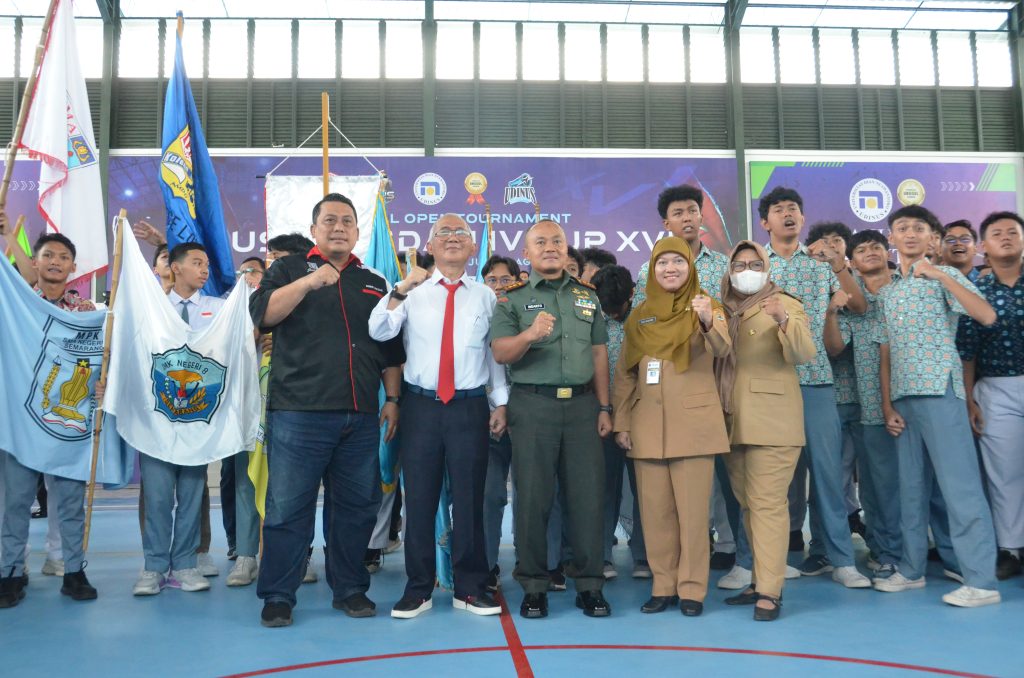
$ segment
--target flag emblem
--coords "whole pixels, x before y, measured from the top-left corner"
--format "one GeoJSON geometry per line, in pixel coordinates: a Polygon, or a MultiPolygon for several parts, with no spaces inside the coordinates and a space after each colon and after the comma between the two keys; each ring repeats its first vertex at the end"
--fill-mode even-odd
{"type": "Polygon", "coordinates": [[[44,340],[33,371],[34,378],[25,406],[34,422],[52,437],[67,441],[83,440],[90,437],[95,400],[90,396],[91,386],[102,358],[102,340],[100,329],[74,325],[51,317],[44,328],[44,340]]]}
{"type": "Polygon", "coordinates": [[[192,168],[191,137],[187,124],[167,148],[161,160],[161,178],[170,189],[175,197],[181,198],[187,204],[190,216],[195,220],[196,214],[192,168]]]}
{"type": "Polygon", "coordinates": [[[208,422],[219,407],[224,387],[226,367],[213,359],[205,357],[185,346],[153,355],[152,377],[156,411],[162,413],[172,422],[208,422]]]}

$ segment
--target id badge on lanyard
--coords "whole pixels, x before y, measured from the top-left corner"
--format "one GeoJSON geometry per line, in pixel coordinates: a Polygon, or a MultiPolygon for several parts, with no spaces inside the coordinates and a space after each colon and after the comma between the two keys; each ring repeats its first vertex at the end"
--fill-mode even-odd
{"type": "Polygon", "coordinates": [[[661,360],[650,360],[647,365],[647,374],[646,383],[649,385],[660,384],[661,367],[661,360]]]}

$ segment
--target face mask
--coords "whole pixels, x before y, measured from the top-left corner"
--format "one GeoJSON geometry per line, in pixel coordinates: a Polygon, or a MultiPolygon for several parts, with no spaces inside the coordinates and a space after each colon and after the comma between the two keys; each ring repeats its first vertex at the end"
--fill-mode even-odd
{"type": "Polygon", "coordinates": [[[730,279],[733,286],[738,292],[747,295],[751,295],[761,290],[767,281],[768,273],[764,271],[760,272],[753,271],[748,269],[736,274],[731,274],[730,279]]]}

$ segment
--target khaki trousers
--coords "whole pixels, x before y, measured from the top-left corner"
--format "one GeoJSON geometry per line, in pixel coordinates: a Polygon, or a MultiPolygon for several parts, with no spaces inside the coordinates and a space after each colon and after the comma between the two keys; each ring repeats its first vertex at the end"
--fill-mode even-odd
{"type": "Polygon", "coordinates": [[[703,602],[707,591],[710,561],[708,532],[710,499],[713,485],[714,455],[705,455],[664,460],[633,459],[648,560],[653,574],[652,596],[673,596],[703,602]]]}
{"type": "Polygon", "coordinates": [[[741,507],[745,527],[750,540],[753,557],[753,571],[752,584],[756,585],[756,592],[780,598],[784,581],[789,532],[788,491],[801,451],[801,447],[735,445],[725,459],[733,491],[741,507]]]}

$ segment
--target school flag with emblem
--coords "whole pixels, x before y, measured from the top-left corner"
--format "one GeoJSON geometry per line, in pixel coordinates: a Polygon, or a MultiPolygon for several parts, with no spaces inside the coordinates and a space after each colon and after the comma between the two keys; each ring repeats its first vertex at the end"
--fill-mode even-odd
{"type": "Polygon", "coordinates": [[[195,241],[204,245],[210,260],[210,275],[203,292],[221,297],[235,285],[234,265],[220,198],[218,181],[207,147],[184,64],[181,35],[177,35],[174,68],[168,84],[164,108],[162,136],[162,153],[158,179],[164,198],[167,214],[167,238],[169,250],[183,242],[195,241]]]}
{"type": "MultiPolygon", "coordinates": [[[[75,275],[80,278],[101,272],[109,265],[98,151],[94,139],[92,122],[85,81],[80,70],[71,0],[59,0],[43,56],[34,94],[30,100],[22,141],[19,147],[28,151],[30,157],[41,161],[38,210],[44,219],[48,230],[61,233],[74,241],[77,250],[75,275]]],[[[102,49],[97,45],[89,45],[87,49],[102,49]]]]}
{"type": "MultiPolygon", "coordinates": [[[[49,303],[28,286],[13,266],[0,261],[0,374],[3,380],[0,400],[0,449],[10,453],[24,466],[42,472],[82,481],[89,480],[96,403],[94,393],[102,362],[104,311],[69,312],[49,303]]],[[[98,482],[120,486],[129,482],[133,471],[133,452],[122,444],[114,429],[109,426],[102,431],[96,478],[98,482]]]]}
{"type": "Polygon", "coordinates": [[[254,448],[260,412],[258,368],[252,321],[248,311],[249,288],[242,277],[208,327],[193,332],[171,305],[128,229],[122,229],[123,256],[120,283],[113,308],[114,318],[105,410],[117,416],[117,430],[127,443],[151,457],[186,466],[203,465],[254,448]]]}

